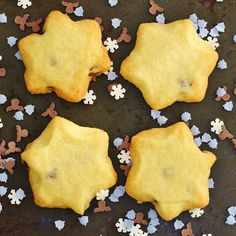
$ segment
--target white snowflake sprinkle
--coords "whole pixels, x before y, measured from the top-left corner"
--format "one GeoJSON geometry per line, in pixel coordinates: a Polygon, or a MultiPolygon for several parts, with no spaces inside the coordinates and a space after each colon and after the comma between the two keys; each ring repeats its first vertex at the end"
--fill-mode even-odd
{"type": "Polygon", "coordinates": [[[16,120],[21,121],[19,120],[24,120],[24,115],[22,111],[18,111],[14,113],[16,114],[13,116],[16,120]]]}
{"type": "Polygon", "coordinates": [[[195,13],[189,16],[189,21],[190,19],[193,23],[197,23],[198,21],[198,17],[195,13]]]}
{"type": "Polygon", "coordinates": [[[211,131],[217,134],[218,135],[221,131],[222,133],[222,127],[224,124],[225,123],[218,118],[216,118],[216,119],[210,122],[211,126],[211,131]]]}
{"type": "Polygon", "coordinates": [[[4,94],[0,94],[0,104],[3,104],[7,102],[7,98],[4,94]]]}
{"type": "Polygon", "coordinates": [[[197,146],[200,147],[202,143],[202,141],[200,137],[196,137],[198,138],[194,138],[194,141],[197,146]]]}
{"type": "Polygon", "coordinates": [[[165,19],[164,14],[158,14],[156,17],[156,21],[159,23],[164,24],[165,23],[165,19]]]}
{"type": "Polygon", "coordinates": [[[119,137],[115,138],[113,141],[113,145],[117,148],[123,143],[123,139],[122,139],[119,137]]]}
{"type": "Polygon", "coordinates": [[[56,228],[60,231],[64,228],[65,224],[65,221],[61,220],[56,220],[54,223],[56,228]]]}
{"type": "Polygon", "coordinates": [[[200,134],[200,131],[198,127],[194,125],[191,127],[191,131],[194,136],[196,136],[200,134]]]}
{"type": "Polygon", "coordinates": [[[8,194],[8,197],[11,201],[10,200],[11,204],[15,204],[19,205],[25,196],[24,192],[20,187],[16,192],[13,188],[10,192],[10,194],[8,194]]]}
{"type": "Polygon", "coordinates": [[[1,186],[0,187],[0,195],[1,197],[5,195],[7,191],[7,187],[1,186]]]}
{"type": "Polygon", "coordinates": [[[209,233],[205,234],[202,234],[202,236],[212,236],[212,234],[207,234],[209,233]]]}
{"type": "Polygon", "coordinates": [[[35,107],[34,105],[26,105],[24,108],[26,113],[29,115],[32,115],[34,113],[35,107]]]}
{"type": "Polygon", "coordinates": [[[204,20],[202,19],[198,20],[197,21],[198,27],[201,29],[205,29],[208,23],[204,20]]]}
{"type": "Polygon", "coordinates": [[[1,13],[3,14],[0,14],[0,23],[7,23],[7,17],[5,13],[1,13]]]}
{"type": "Polygon", "coordinates": [[[220,46],[218,42],[218,39],[215,37],[208,36],[207,38],[207,42],[212,46],[212,48],[216,49],[217,48],[220,46]]]}
{"type": "Polygon", "coordinates": [[[3,208],[1,202],[0,205],[0,213],[1,213],[3,208]]]}
{"type": "Polygon", "coordinates": [[[209,34],[213,37],[218,37],[219,35],[219,33],[216,27],[213,27],[210,31],[210,33],[209,34]]]}
{"type": "Polygon", "coordinates": [[[236,33],[233,37],[233,40],[235,44],[236,42],[236,33]]]}
{"type": "Polygon", "coordinates": [[[125,225],[124,222],[124,221],[121,217],[120,219],[119,217],[118,222],[117,221],[115,225],[116,227],[118,232],[120,232],[127,233],[128,231],[128,230],[125,225]]]}
{"type": "Polygon", "coordinates": [[[233,215],[229,215],[227,218],[225,223],[229,225],[233,225],[236,224],[236,220],[234,216],[233,215]]]}
{"type": "Polygon", "coordinates": [[[83,17],[83,15],[84,11],[82,6],[77,7],[74,11],[74,14],[79,17],[83,17]]]}
{"type": "Polygon", "coordinates": [[[117,158],[119,159],[120,163],[123,163],[128,164],[129,163],[131,159],[130,158],[130,152],[129,151],[121,150],[122,151],[118,154],[117,158]]]}
{"type": "Polygon", "coordinates": [[[155,218],[151,218],[150,223],[151,225],[155,226],[160,225],[159,219],[156,217],[155,218]]]}
{"type": "Polygon", "coordinates": [[[109,196],[110,201],[115,202],[119,202],[119,198],[123,196],[125,193],[125,187],[120,185],[121,186],[117,186],[114,191],[110,196],[110,198],[109,196]]]}
{"type": "Polygon", "coordinates": [[[220,32],[225,32],[225,26],[224,22],[221,22],[219,23],[215,26],[219,33],[220,32]]]}
{"type": "Polygon", "coordinates": [[[134,210],[129,210],[126,214],[126,216],[127,218],[132,220],[135,219],[136,213],[134,210]]]}
{"type": "Polygon", "coordinates": [[[149,219],[156,218],[157,218],[157,213],[154,209],[150,209],[148,212],[148,217],[149,219]]]}
{"type": "Polygon", "coordinates": [[[112,25],[116,30],[120,25],[122,21],[118,18],[113,18],[112,20],[111,18],[112,25]]]}
{"type": "Polygon", "coordinates": [[[15,37],[11,36],[9,37],[7,37],[7,42],[10,47],[13,47],[16,43],[17,40],[19,40],[15,37]]]}
{"type": "Polygon", "coordinates": [[[107,78],[110,82],[111,81],[115,80],[118,76],[114,71],[109,71],[107,74],[107,78]]]}
{"type": "Polygon", "coordinates": [[[140,225],[138,224],[135,225],[130,229],[129,236],[147,236],[147,233],[143,232],[140,225]]]}
{"type": "Polygon", "coordinates": [[[210,178],[208,181],[208,187],[209,189],[213,189],[214,187],[214,182],[213,178],[210,178]]]}
{"type": "Polygon", "coordinates": [[[183,114],[182,112],[181,119],[182,121],[187,122],[191,120],[192,118],[191,119],[191,114],[188,112],[184,112],[183,114]]]}
{"type": "Polygon", "coordinates": [[[162,115],[158,117],[157,120],[158,124],[161,126],[167,122],[168,120],[168,118],[164,116],[163,117],[162,115]]]}
{"type": "Polygon", "coordinates": [[[206,133],[205,132],[202,136],[202,138],[201,138],[203,143],[207,143],[211,141],[211,137],[210,134],[206,133]]]}
{"type": "Polygon", "coordinates": [[[113,41],[109,36],[104,42],[104,44],[108,52],[114,53],[116,49],[117,50],[119,47],[119,46],[116,40],[114,39],[113,41]]]}
{"type": "Polygon", "coordinates": [[[81,225],[86,226],[87,225],[89,221],[88,216],[81,216],[83,217],[79,217],[78,219],[81,225]]]}
{"type": "Polygon", "coordinates": [[[208,30],[204,28],[200,28],[199,32],[199,36],[202,38],[204,38],[208,35],[209,31],[208,30]]]}
{"type": "Polygon", "coordinates": [[[208,146],[212,149],[217,149],[218,145],[218,141],[215,139],[211,139],[209,143],[208,142],[208,146]]]}
{"type": "Polygon", "coordinates": [[[196,209],[189,210],[189,212],[192,218],[198,218],[204,214],[204,210],[200,208],[194,208],[196,209]]]}
{"type": "Polygon", "coordinates": [[[157,230],[158,229],[154,226],[150,224],[149,224],[147,228],[147,232],[148,234],[152,234],[156,232],[157,230]]]}
{"type": "Polygon", "coordinates": [[[23,7],[21,8],[25,9],[33,4],[32,3],[30,0],[18,0],[17,5],[18,6],[23,7]]]}
{"type": "Polygon", "coordinates": [[[96,99],[96,95],[95,95],[93,90],[89,90],[88,93],[87,91],[83,101],[85,105],[86,104],[87,104],[91,105],[95,103],[94,102],[96,99]]]}
{"type": "Polygon", "coordinates": [[[96,193],[96,200],[105,200],[109,195],[109,190],[108,189],[104,190],[103,189],[101,190],[100,191],[96,193]]]}
{"type": "Polygon", "coordinates": [[[108,0],[109,5],[112,7],[117,5],[118,4],[118,0],[108,0]]]}
{"type": "Polygon", "coordinates": [[[226,94],[226,90],[224,88],[220,87],[218,87],[216,93],[217,98],[218,97],[222,97],[226,94]]]}
{"type": "Polygon", "coordinates": [[[232,111],[233,109],[233,102],[231,101],[226,102],[223,106],[223,108],[227,111],[232,111]]]}
{"type": "Polygon", "coordinates": [[[120,98],[124,98],[124,94],[126,91],[126,89],[121,86],[123,85],[119,84],[117,85],[113,85],[112,88],[112,92],[111,90],[110,95],[116,99],[117,100],[122,99],[120,98]]]}
{"type": "Polygon", "coordinates": [[[8,177],[6,173],[7,172],[2,172],[4,173],[0,173],[0,182],[5,182],[6,183],[8,179],[8,177]]]}
{"type": "Polygon", "coordinates": [[[161,112],[157,110],[151,110],[151,115],[154,120],[158,118],[159,117],[161,112]]]}
{"type": "Polygon", "coordinates": [[[232,206],[228,208],[228,213],[233,216],[236,216],[236,206],[232,206]]]}
{"type": "Polygon", "coordinates": [[[222,70],[227,69],[227,62],[223,59],[219,61],[217,65],[217,69],[218,68],[222,70]]]}
{"type": "Polygon", "coordinates": [[[175,223],[174,221],[174,226],[175,230],[178,230],[183,228],[184,224],[181,220],[176,219],[175,223]]]}
{"type": "Polygon", "coordinates": [[[22,58],[19,51],[15,53],[15,58],[16,56],[17,60],[22,60],[22,58]]]}

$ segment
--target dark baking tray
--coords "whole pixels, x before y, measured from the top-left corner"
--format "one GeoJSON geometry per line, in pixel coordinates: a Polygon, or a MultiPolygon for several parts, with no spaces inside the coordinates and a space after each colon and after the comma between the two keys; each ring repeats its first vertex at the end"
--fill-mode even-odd
{"type": "MultiPolygon", "coordinates": [[[[8,98],[18,97],[22,104],[32,104],[36,105],[36,111],[31,117],[27,116],[24,121],[18,122],[12,118],[12,113],[4,112],[5,106],[0,106],[0,116],[5,122],[5,127],[0,130],[0,139],[15,140],[15,125],[19,124],[29,130],[30,135],[21,144],[22,149],[29,142],[35,139],[44,129],[50,118],[44,118],[40,115],[54,100],[58,114],[84,126],[98,127],[107,131],[110,137],[110,145],[109,154],[119,174],[118,184],[124,185],[125,181],[124,174],[120,171],[118,161],[116,157],[117,151],[112,144],[112,140],[116,137],[131,136],[144,129],[159,126],[150,116],[150,109],[143,99],[139,90],[119,76],[116,82],[121,83],[127,90],[125,98],[116,102],[107,91],[107,87],[110,83],[103,74],[96,82],[92,82],[90,87],[95,91],[97,98],[94,106],[87,106],[82,103],[70,103],[57,98],[54,94],[40,95],[30,95],[26,89],[23,78],[24,66],[22,62],[17,61],[14,55],[17,51],[16,45],[11,49],[6,42],[6,37],[13,36],[20,38],[30,33],[29,28],[24,32],[20,31],[14,20],[15,16],[29,13],[33,19],[45,18],[51,10],[56,9],[65,11],[59,0],[32,0],[33,5],[26,10],[16,7],[16,0],[0,0],[0,12],[5,12],[8,17],[8,25],[0,24],[0,52],[5,60],[0,61],[1,66],[7,69],[7,76],[0,80],[0,92],[8,96],[8,98]]],[[[27,169],[21,164],[20,155],[16,154],[17,163],[14,175],[9,177],[8,188],[23,188],[27,196],[19,206],[9,204],[9,200],[6,196],[0,199],[4,208],[0,216],[0,235],[69,235],[92,236],[100,235],[107,236],[121,235],[116,231],[115,222],[130,209],[147,213],[152,204],[137,205],[136,201],[125,195],[118,204],[108,203],[113,208],[110,213],[94,214],[95,200],[85,214],[89,216],[89,224],[85,227],[80,225],[78,221],[79,216],[71,210],[55,209],[45,209],[37,207],[33,202],[33,198],[28,180],[27,169]],[[58,219],[66,220],[65,228],[59,233],[55,228],[53,222],[58,219]]],[[[223,20],[226,25],[226,32],[220,36],[220,58],[224,58],[228,63],[228,69],[224,71],[215,70],[210,78],[207,93],[203,102],[194,104],[178,103],[164,110],[163,114],[169,118],[168,125],[180,120],[181,113],[185,111],[191,112],[195,124],[204,132],[209,132],[210,127],[209,122],[217,117],[223,119],[228,129],[236,135],[235,109],[231,112],[227,112],[222,109],[222,104],[214,101],[215,93],[218,86],[227,85],[232,90],[235,81],[236,67],[236,46],[232,41],[232,37],[236,30],[235,26],[236,14],[236,0],[226,0],[222,3],[215,4],[215,0],[210,1],[204,0],[181,0],[175,1],[159,0],[158,3],[166,9],[165,14],[168,22],[179,19],[188,18],[190,14],[196,12],[199,17],[208,21],[211,26],[223,20]]],[[[235,226],[229,226],[224,223],[227,216],[227,208],[232,205],[236,205],[236,163],[235,150],[230,141],[220,142],[218,149],[214,151],[218,158],[211,175],[215,182],[215,189],[210,190],[211,199],[210,204],[205,210],[205,214],[197,219],[191,219],[188,213],[184,213],[178,218],[186,223],[191,221],[195,236],[207,232],[215,236],[236,236],[235,226]]],[[[104,40],[108,35],[115,39],[119,36],[121,29],[113,30],[110,22],[111,18],[118,17],[122,19],[122,26],[126,26],[132,36],[132,42],[128,44],[122,44],[117,52],[111,55],[116,72],[118,72],[121,61],[128,55],[134,45],[137,28],[140,23],[155,21],[155,16],[148,14],[149,5],[147,0],[120,0],[116,7],[111,8],[105,0],[81,0],[80,4],[84,7],[84,18],[94,18],[98,16],[102,17],[105,29],[103,33],[104,40]]],[[[175,231],[173,227],[173,221],[167,222],[161,220],[161,224],[154,235],[164,236],[171,235],[180,235],[180,231],[175,231]]],[[[236,97],[232,95],[232,100],[236,105],[236,97]]],[[[153,52],[153,56],[158,56],[158,52],[153,52]]],[[[204,144],[201,149],[209,149],[204,144]]],[[[72,15],[72,19],[81,19],[72,15]]]]}

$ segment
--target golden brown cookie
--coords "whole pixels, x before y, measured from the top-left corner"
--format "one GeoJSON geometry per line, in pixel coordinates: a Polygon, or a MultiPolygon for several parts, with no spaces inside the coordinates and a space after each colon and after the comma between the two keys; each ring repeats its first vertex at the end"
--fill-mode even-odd
{"type": "Polygon", "coordinates": [[[123,77],[140,89],[146,102],[154,109],[162,109],[172,104],[177,101],[192,102],[199,102],[204,98],[208,83],[208,78],[215,66],[218,59],[218,53],[211,47],[209,43],[199,38],[193,25],[190,20],[179,20],[168,24],[152,23],[145,23],[140,25],[137,34],[137,38],[135,47],[128,57],[122,63],[120,72],[123,77]]]}
{"type": "Polygon", "coordinates": [[[53,208],[70,208],[82,215],[89,206],[91,200],[95,197],[96,193],[102,189],[107,189],[111,187],[116,183],[117,175],[108,156],[108,134],[100,129],[83,127],[79,126],[72,122],[57,116],[50,121],[50,122],[40,136],[27,146],[25,150],[21,155],[22,159],[29,168],[29,180],[33,191],[35,203],[39,206],[53,208]]]}
{"type": "Polygon", "coordinates": [[[170,220],[176,217],[183,211],[191,209],[205,207],[209,202],[208,179],[210,174],[210,170],[216,159],[213,153],[206,151],[201,151],[194,142],[193,137],[191,132],[185,123],[180,122],[166,128],[155,128],[141,132],[136,135],[132,138],[130,147],[131,159],[133,164],[129,173],[126,184],[126,190],[129,195],[140,202],[152,202],[161,217],[166,220],[170,220]]]}
{"type": "Polygon", "coordinates": [[[32,94],[42,94],[54,91],[60,97],[71,102],[78,102],[82,100],[85,95],[92,77],[101,74],[109,69],[111,63],[106,50],[102,43],[100,25],[94,20],[83,20],[75,22],[73,21],[67,16],[58,11],[52,11],[46,19],[42,35],[38,34],[32,34],[20,40],[19,45],[19,49],[26,68],[25,75],[25,80],[27,88],[32,94]]]}

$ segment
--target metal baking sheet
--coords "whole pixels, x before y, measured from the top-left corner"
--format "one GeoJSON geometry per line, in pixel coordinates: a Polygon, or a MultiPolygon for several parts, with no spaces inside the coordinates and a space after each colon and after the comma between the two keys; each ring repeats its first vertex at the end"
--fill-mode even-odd
{"type": "MultiPolygon", "coordinates": [[[[0,24],[0,53],[4,59],[0,62],[0,66],[7,68],[7,75],[0,79],[0,93],[5,94],[10,99],[18,96],[22,104],[35,104],[36,112],[31,116],[25,116],[24,121],[17,121],[12,118],[13,114],[4,112],[6,106],[0,105],[0,116],[4,122],[4,128],[0,130],[0,139],[15,140],[15,125],[19,124],[29,130],[29,137],[23,140],[20,145],[22,148],[40,134],[50,119],[40,115],[53,101],[56,105],[56,109],[59,115],[69,119],[80,125],[101,128],[108,132],[110,137],[110,143],[109,154],[119,175],[118,184],[124,185],[125,178],[119,167],[116,150],[112,144],[113,138],[118,137],[131,136],[142,130],[159,126],[150,116],[150,108],[144,100],[139,90],[131,84],[119,77],[115,82],[123,84],[127,91],[123,100],[115,101],[109,94],[106,87],[111,83],[107,80],[105,75],[100,76],[96,81],[91,83],[90,88],[94,90],[97,97],[94,106],[87,106],[82,103],[70,103],[58,98],[55,94],[39,95],[31,95],[26,89],[23,77],[24,69],[23,63],[17,60],[14,55],[18,50],[16,46],[11,48],[7,45],[6,38],[13,35],[19,39],[32,32],[27,28],[23,33],[14,22],[15,16],[29,13],[32,19],[45,18],[51,10],[56,9],[66,12],[60,1],[46,0],[32,0],[32,6],[24,10],[16,5],[17,1],[9,0],[0,0],[0,13],[5,12],[8,17],[8,24],[0,24]]],[[[0,218],[0,235],[46,235],[117,236],[122,234],[118,233],[115,227],[115,223],[120,217],[124,217],[127,211],[132,209],[146,213],[153,205],[146,203],[141,205],[126,195],[120,199],[119,203],[108,203],[112,210],[108,213],[93,214],[93,210],[96,204],[94,199],[86,213],[89,217],[89,224],[85,227],[79,224],[78,215],[71,210],[38,208],[34,203],[32,194],[28,180],[28,174],[25,166],[21,164],[20,154],[12,154],[17,161],[14,174],[10,176],[7,184],[8,190],[20,187],[26,191],[26,197],[19,206],[11,205],[7,196],[0,198],[3,208],[0,218]],[[53,224],[56,219],[64,219],[66,223],[65,228],[59,233],[53,224]]],[[[181,113],[188,110],[192,115],[193,123],[199,127],[202,132],[210,132],[210,121],[218,117],[223,119],[229,130],[236,135],[236,108],[231,112],[226,112],[222,107],[222,103],[214,101],[216,89],[223,85],[228,86],[233,101],[236,105],[236,98],[233,94],[236,70],[236,44],[233,44],[232,38],[236,31],[235,23],[236,17],[236,0],[226,0],[222,3],[217,3],[213,0],[180,0],[176,1],[160,0],[157,2],[166,9],[164,13],[168,22],[189,17],[191,13],[196,13],[200,19],[204,19],[209,22],[210,27],[219,22],[223,21],[226,26],[226,32],[219,37],[220,46],[218,50],[220,54],[220,58],[224,58],[228,63],[228,70],[215,70],[209,80],[209,85],[205,99],[201,102],[193,104],[177,103],[161,112],[168,118],[168,125],[180,120],[181,113]]],[[[232,205],[236,205],[236,162],[235,149],[230,141],[219,142],[219,149],[213,151],[218,158],[211,175],[215,182],[215,188],[210,190],[211,201],[203,216],[197,219],[191,219],[188,213],[184,213],[177,217],[185,223],[191,221],[194,234],[199,236],[203,233],[210,233],[215,236],[236,236],[235,226],[229,226],[224,223],[227,216],[227,208],[232,205]]],[[[119,17],[122,21],[122,26],[127,27],[132,37],[132,42],[128,44],[122,43],[117,51],[110,55],[114,63],[114,70],[118,72],[121,61],[128,55],[134,45],[137,28],[140,23],[155,21],[155,17],[148,13],[149,4],[147,0],[120,0],[116,7],[110,7],[106,0],[81,0],[80,4],[84,7],[84,18],[94,18],[100,16],[103,20],[104,31],[103,37],[117,38],[121,32],[122,28],[114,30],[111,25],[110,18],[119,17]]],[[[161,224],[154,236],[174,236],[180,235],[180,231],[174,231],[173,221],[168,222],[160,220],[161,224]]],[[[72,14],[72,19],[79,20],[80,18],[72,14]]],[[[153,56],[158,56],[158,52],[153,52],[153,56]]],[[[209,149],[205,144],[201,149],[209,149]]]]}

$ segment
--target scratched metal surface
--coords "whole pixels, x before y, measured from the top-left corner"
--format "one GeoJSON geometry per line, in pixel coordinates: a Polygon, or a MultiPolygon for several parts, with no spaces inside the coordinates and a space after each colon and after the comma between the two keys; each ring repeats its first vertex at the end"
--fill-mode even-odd
{"type": "MultiPolygon", "coordinates": [[[[8,17],[8,25],[0,24],[0,52],[5,60],[0,61],[1,66],[7,69],[7,76],[0,80],[0,93],[6,94],[8,98],[18,97],[22,104],[33,104],[37,107],[34,115],[21,122],[14,121],[11,113],[4,112],[5,106],[0,106],[0,116],[5,122],[4,128],[0,130],[0,139],[15,140],[15,125],[19,123],[28,129],[30,134],[21,144],[22,149],[29,142],[33,140],[42,132],[49,120],[40,116],[40,113],[48,107],[51,101],[55,101],[57,113],[81,125],[102,128],[110,134],[110,145],[109,154],[119,174],[119,184],[124,185],[125,179],[119,168],[119,164],[116,157],[117,153],[111,142],[115,137],[127,135],[131,136],[140,131],[149,128],[159,126],[150,116],[150,109],[143,99],[138,89],[121,78],[116,79],[127,89],[126,97],[116,102],[106,90],[109,83],[104,76],[100,76],[96,82],[92,82],[90,86],[98,97],[93,106],[87,106],[82,103],[74,104],[66,102],[58,98],[54,94],[42,95],[30,95],[27,91],[23,79],[24,67],[22,62],[17,61],[14,55],[17,51],[17,47],[10,48],[6,42],[6,37],[13,36],[20,38],[30,33],[28,29],[24,32],[20,31],[14,23],[15,16],[29,13],[33,19],[45,18],[52,9],[64,10],[59,1],[47,0],[32,0],[33,5],[26,10],[16,7],[16,0],[0,0],[0,12],[5,12],[8,17]]],[[[28,181],[27,169],[21,164],[19,155],[13,155],[17,160],[14,175],[9,177],[8,185],[9,189],[21,187],[26,191],[27,196],[19,206],[10,205],[6,196],[0,199],[4,209],[0,215],[0,235],[70,235],[93,236],[99,235],[108,236],[120,235],[116,230],[114,225],[119,217],[123,217],[130,208],[147,213],[152,204],[144,204],[140,205],[127,196],[122,197],[119,204],[108,203],[112,208],[111,213],[94,214],[95,201],[91,202],[91,207],[85,212],[89,217],[89,223],[87,227],[81,226],[76,218],[80,217],[71,210],[51,209],[45,209],[35,206],[28,181]],[[53,220],[63,219],[67,222],[65,228],[60,233],[54,228],[53,220]]],[[[236,31],[235,25],[236,5],[235,0],[226,0],[221,4],[214,4],[215,1],[185,0],[171,1],[159,0],[160,5],[166,8],[165,14],[167,22],[188,17],[192,13],[196,12],[199,17],[205,19],[211,26],[215,23],[222,21],[226,24],[226,32],[220,36],[220,57],[227,61],[229,69],[225,71],[215,70],[211,76],[206,96],[203,102],[194,104],[178,103],[164,110],[163,114],[169,118],[168,125],[180,120],[180,114],[186,110],[192,113],[193,122],[204,132],[209,132],[209,122],[216,117],[223,119],[229,130],[236,134],[236,125],[235,119],[236,109],[232,112],[228,113],[222,109],[222,104],[214,102],[215,92],[218,86],[225,85],[232,88],[235,82],[236,66],[236,47],[232,42],[232,36],[236,31]]],[[[236,167],[235,150],[229,141],[220,142],[218,150],[214,151],[218,158],[211,175],[215,182],[215,189],[210,190],[211,199],[210,204],[205,210],[205,214],[200,219],[190,219],[188,212],[177,217],[186,223],[191,220],[195,235],[200,235],[207,232],[217,236],[236,236],[235,227],[228,227],[224,222],[227,215],[226,208],[231,205],[236,205],[236,167]]],[[[111,55],[116,72],[118,72],[121,61],[128,55],[134,45],[136,31],[139,24],[143,22],[155,21],[155,16],[148,15],[148,0],[131,0],[121,1],[116,7],[110,8],[106,0],[98,0],[94,1],[83,0],[79,1],[85,9],[84,18],[102,17],[105,30],[103,34],[104,38],[109,35],[114,39],[120,35],[121,29],[113,30],[109,20],[114,17],[122,18],[122,26],[126,26],[132,36],[132,44],[122,44],[117,52],[111,55]]],[[[161,224],[158,228],[158,232],[154,234],[159,236],[180,235],[180,231],[174,231],[173,222],[165,222],[161,220],[161,224]]],[[[236,96],[231,99],[236,103],[236,96]]],[[[156,57],[159,52],[153,52],[156,57]]],[[[72,16],[73,20],[79,17],[72,16]]],[[[203,144],[202,148],[208,149],[203,144]]]]}

